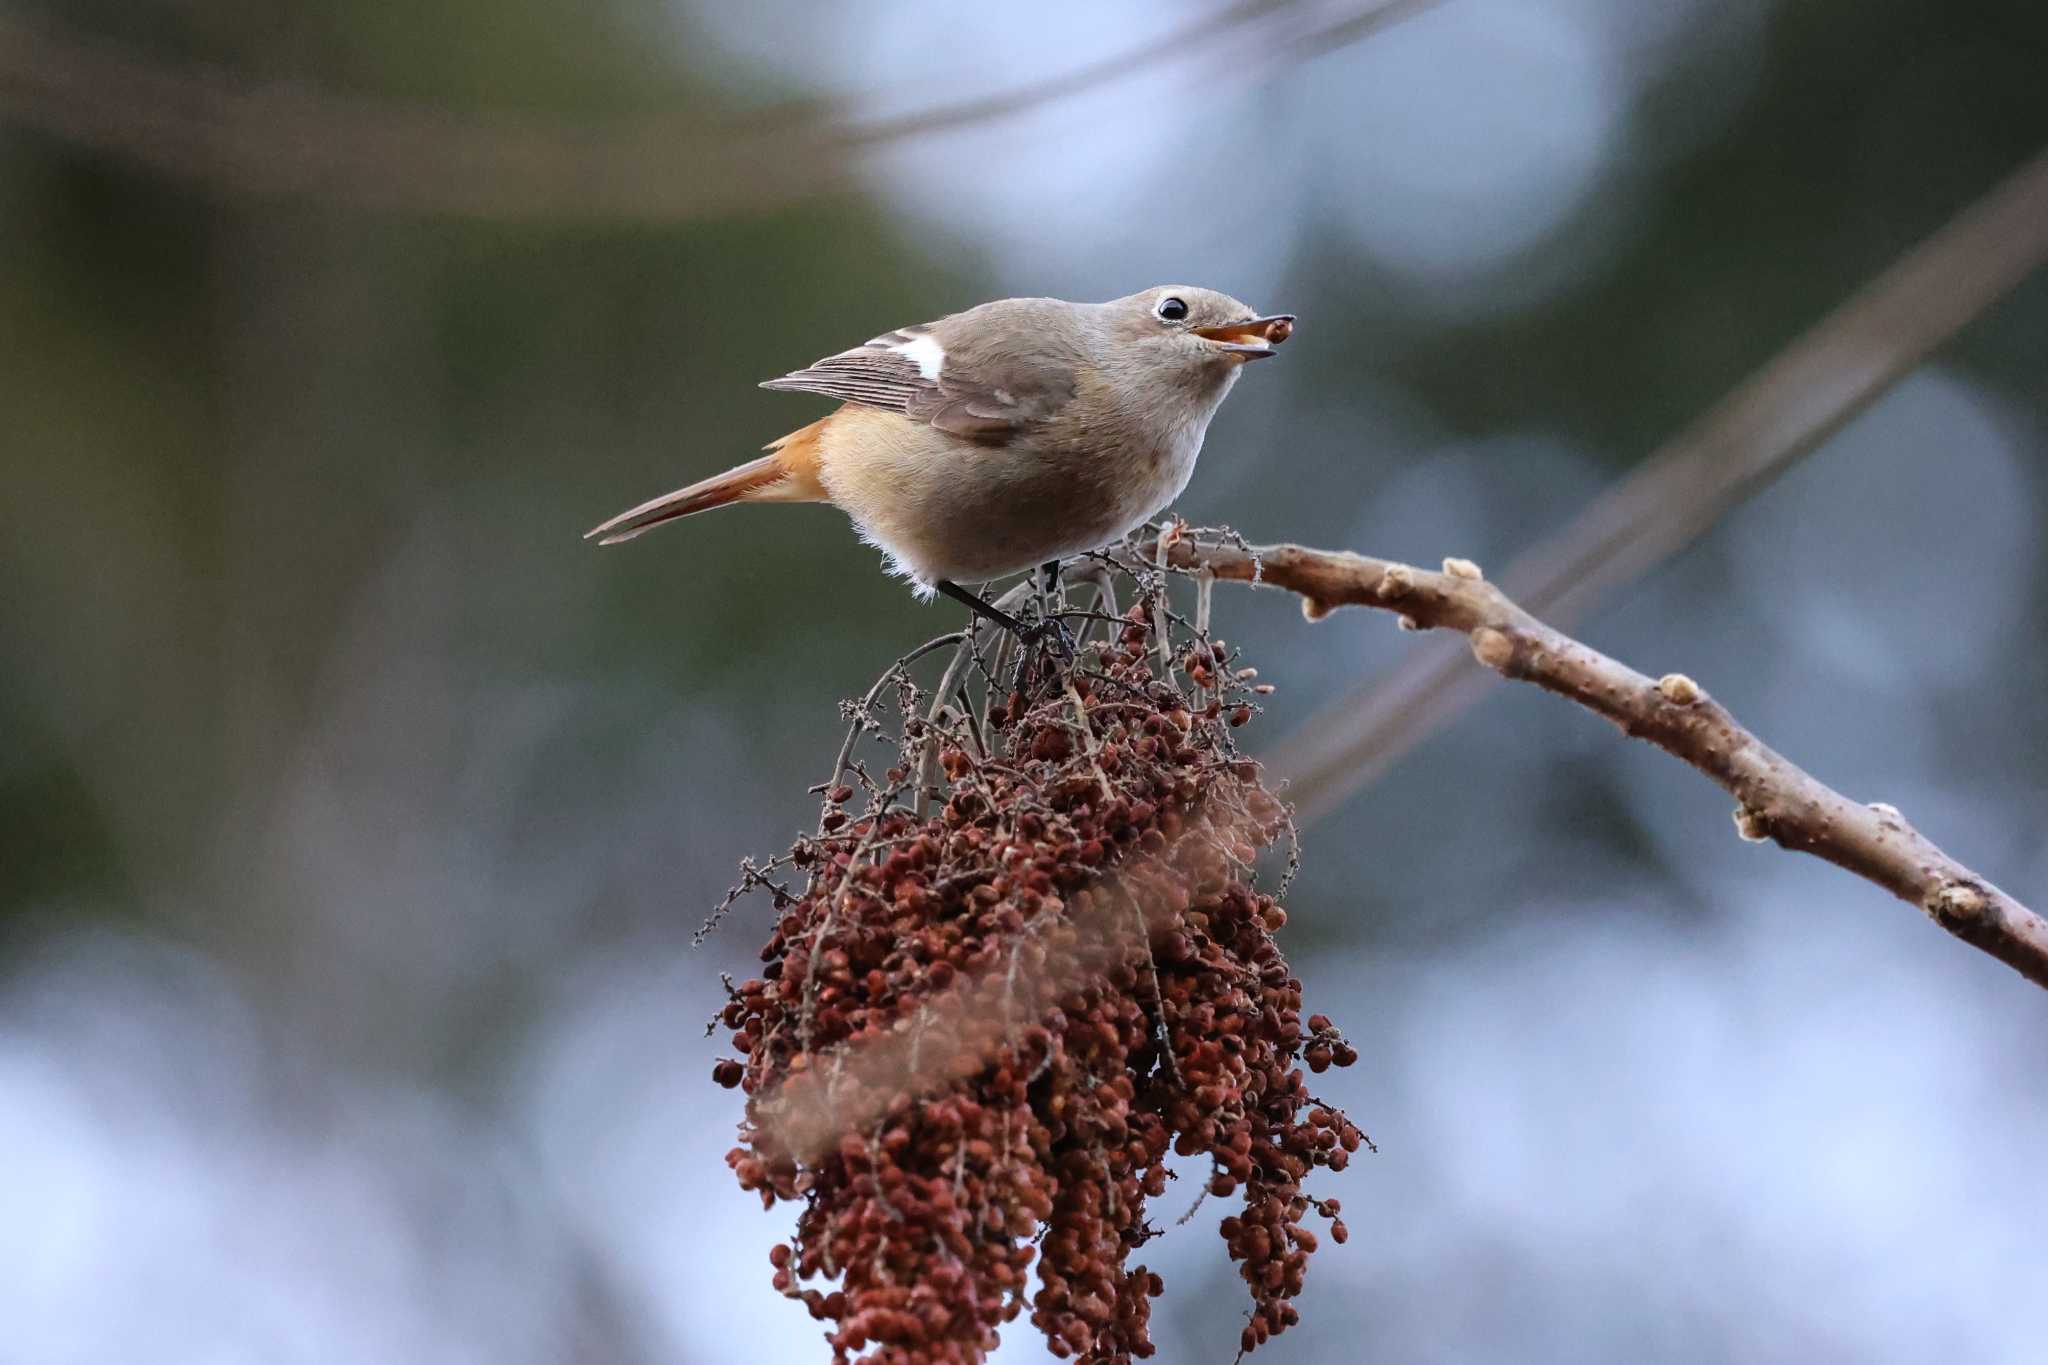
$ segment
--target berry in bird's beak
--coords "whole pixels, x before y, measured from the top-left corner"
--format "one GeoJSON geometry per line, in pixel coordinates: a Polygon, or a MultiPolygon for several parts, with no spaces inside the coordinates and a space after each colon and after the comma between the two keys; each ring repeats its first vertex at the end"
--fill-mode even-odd
{"type": "Polygon", "coordinates": [[[1295,319],[1292,314],[1258,317],[1216,326],[1192,329],[1193,334],[1218,345],[1219,349],[1249,359],[1272,354],[1275,348],[1291,336],[1295,319]]]}

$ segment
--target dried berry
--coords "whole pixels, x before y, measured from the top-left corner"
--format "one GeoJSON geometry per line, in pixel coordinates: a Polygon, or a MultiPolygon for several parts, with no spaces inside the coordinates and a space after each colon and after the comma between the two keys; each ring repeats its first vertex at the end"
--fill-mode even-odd
{"type": "Polygon", "coordinates": [[[1199,700],[1181,691],[1151,645],[1152,603],[1141,598],[1109,641],[1087,646],[1069,674],[1038,667],[1017,691],[989,699],[979,723],[960,705],[936,706],[897,668],[902,715],[884,785],[859,815],[841,809],[853,792],[832,775],[819,835],[799,845],[808,886],[779,892],[763,977],[733,991],[721,1017],[746,1061],[719,1061],[713,1080],[747,1092],[747,1116],[728,1162],[743,1188],[800,1206],[794,1239],[771,1252],[772,1282],[827,1325],[833,1360],[911,1365],[982,1361],[1002,1326],[1027,1313],[1055,1355],[1100,1363],[1151,1356],[1148,1315],[1164,1284],[1132,1254],[1156,1234],[1146,1203],[1166,1190],[1168,1154],[1209,1156],[1208,1195],[1242,1201],[1221,1230],[1253,1303],[1241,1345],[1248,1351],[1299,1320],[1293,1304],[1318,1239],[1303,1220],[1338,1210],[1302,1189],[1315,1168],[1341,1169],[1363,1137],[1344,1115],[1309,1097],[1300,1066],[1348,1065],[1356,1054],[1322,1014],[1301,1025],[1302,990],[1271,935],[1286,915],[1254,879],[1252,859],[1292,833],[1288,813],[1233,744],[1233,729],[1251,720],[1249,670],[1235,668],[1219,640],[1166,652],[1217,691],[1199,700]]]}

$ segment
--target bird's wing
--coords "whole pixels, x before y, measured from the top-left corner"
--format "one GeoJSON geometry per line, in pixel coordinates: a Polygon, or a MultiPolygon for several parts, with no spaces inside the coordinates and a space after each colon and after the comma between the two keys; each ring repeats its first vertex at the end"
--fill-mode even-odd
{"type": "Polygon", "coordinates": [[[1076,356],[1055,337],[1050,342],[1026,320],[986,317],[989,306],[969,313],[898,329],[762,385],[771,390],[810,392],[845,401],[895,411],[943,431],[982,443],[999,444],[1049,418],[1073,397],[1076,356]],[[1028,338],[1034,343],[1027,355],[1013,338],[1028,338]]]}

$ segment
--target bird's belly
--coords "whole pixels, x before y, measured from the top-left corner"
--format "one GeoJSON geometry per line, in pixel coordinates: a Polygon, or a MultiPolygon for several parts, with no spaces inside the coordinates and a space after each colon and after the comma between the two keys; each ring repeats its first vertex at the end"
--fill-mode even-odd
{"type": "Polygon", "coordinates": [[[832,498],[908,575],[926,584],[942,578],[969,582],[1000,577],[1055,559],[1072,557],[1111,543],[1169,504],[1185,488],[1200,446],[1200,431],[1156,451],[977,446],[886,413],[886,424],[864,414],[820,472],[832,498]]]}

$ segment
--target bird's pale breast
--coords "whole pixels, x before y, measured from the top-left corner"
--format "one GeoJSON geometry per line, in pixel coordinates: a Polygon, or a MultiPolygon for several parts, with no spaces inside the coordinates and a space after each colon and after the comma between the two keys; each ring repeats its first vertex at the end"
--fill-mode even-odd
{"type": "Polygon", "coordinates": [[[999,445],[975,443],[879,408],[850,405],[833,414],[823,438],[820,476],[834,503],[847,512],[865,537],[887,552],[894,568],[924,587],[939,579],[971,582],[1006,576],[1054,559],[1073,557],[1112,542],[1168,505],[1188,483],[1214,403],[1166,430],[1124,420],[1112,406],[1076,405],[1072,419],[999,445]]]}

